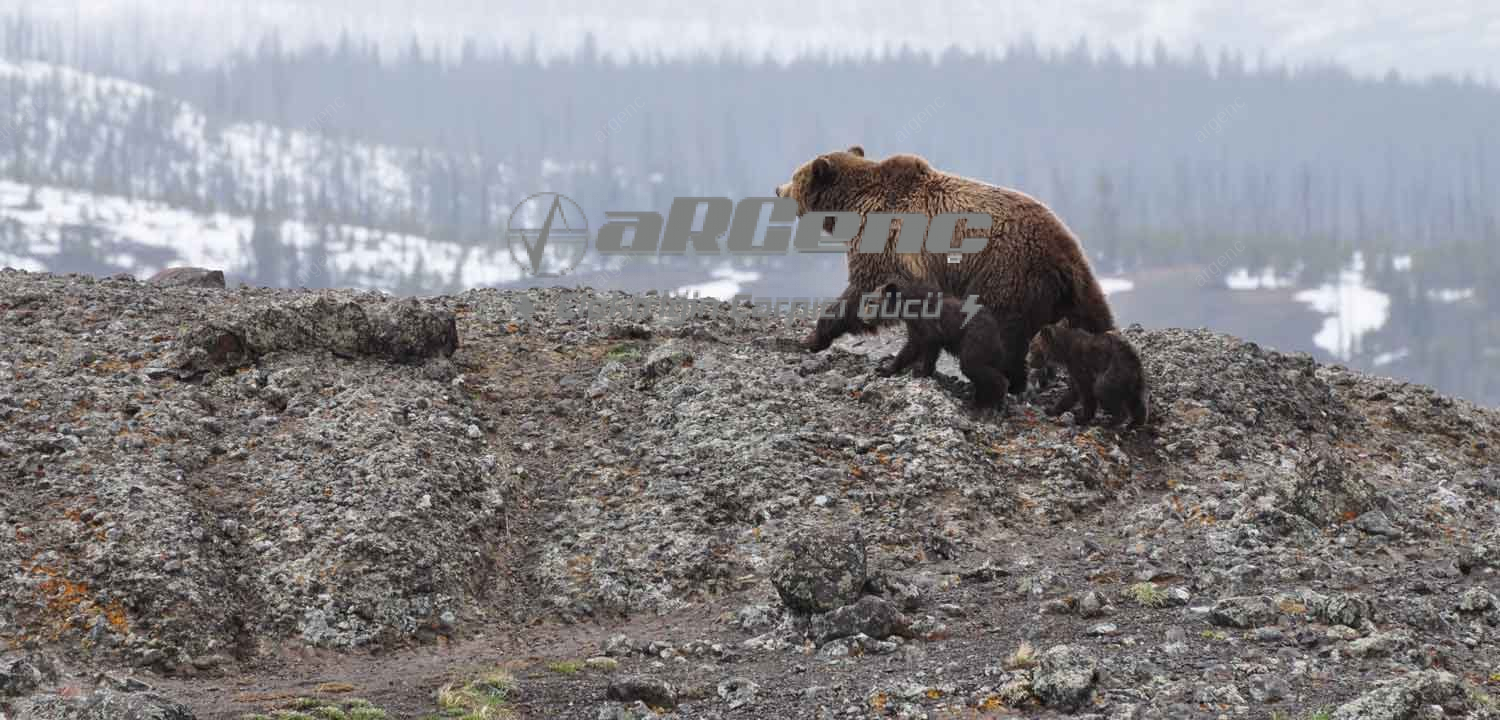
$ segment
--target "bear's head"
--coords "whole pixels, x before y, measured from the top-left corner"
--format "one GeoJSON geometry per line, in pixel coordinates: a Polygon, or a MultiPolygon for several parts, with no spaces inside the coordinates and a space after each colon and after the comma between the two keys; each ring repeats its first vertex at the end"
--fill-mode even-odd
{"type": "Polygon", "coordinates": [[[1058,354],[1058,344],[1060,336],[1064,335],[1070,331],[1070,323],[1064,319],[1056,323],[1043,326],[1032,338],[1028,346],[1027,365],[1034,370],[1041,370],[1061,365],[1061,359],[1058,354]]]}
{"type": "Polygon", "coordinates": [[[857,145],[846,150],[821,155],[804,164],[794,172],[791,181],[776,188],[776,196],[792,198],[797,201],[799,217],[810,211],[852,211],[864,213],[878,211],[892,194],[905,194],[915,182],[932,170],[927,161],[916,155],[896,155],[879,162],[866,158],[863,148],[857,145]]]}

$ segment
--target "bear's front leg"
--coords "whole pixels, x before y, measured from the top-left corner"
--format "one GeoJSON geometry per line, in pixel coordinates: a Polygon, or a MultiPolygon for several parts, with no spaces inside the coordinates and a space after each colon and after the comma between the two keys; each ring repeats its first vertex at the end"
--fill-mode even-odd
{"type": "MultiPolygon", "coordinates": [[[[920,345],[909,338],[896,355],[883,358],[877,365],[875,373],[882,377],[891,377],[917,362],[923,353],[920,345]]],[[[914,374],[918,374],[922,371],[920,363],[914,374]]]]}
{"type": "Polygon", "coordinates": [[[1074,383],[1070,377],[1070,383],[1068,388],[1055,404],[1047,410],[1047,414],[1054,417],[1062,414],[1070,410],[1077,402],[1079,398],[1079,394],[1074,383]]]}

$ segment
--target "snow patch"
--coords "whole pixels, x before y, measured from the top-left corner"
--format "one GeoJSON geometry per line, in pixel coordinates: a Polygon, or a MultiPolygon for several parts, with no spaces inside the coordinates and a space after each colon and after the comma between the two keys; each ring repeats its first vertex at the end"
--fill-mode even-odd
{"type": "Polygon", "coordinates": [[[1403,359],[1409,356],[1410,352],[1408,348],[1402,348],[1392,352],[1381,353],[1372,360],[1373,366],[1378,367],[1385,366],[1403,359]]]}
{"type": "Polygon", "coordinates": [[[1296,293],[1294,298],[1311,306],[1314,311],[1328,315],[1321,329],[1313,338],[1315,345],[1341,360],[1349,360],[1357,348],[1359,340],[1366,334],[1382,327],[1388,319],[1390,302],[1389,296],[1366,286],[1364,282],[1364,260],[1361,253],[1356,251],[1349,267],[1340,271],[1334,282],[1296,293]]]}
{"type": "Polygon", "coordinates": [[[688,296],[695,294],[702,297],[709,297],[730,302],[741,290],[746,283],[753,282],[761,278],[760,272],[737,270],[729,265],[714,269],[710,274],[713,280],[678,288],[677,294],[688,296]]]}
{"type": "Polygon", "coordinates": [[[1236,269],[1224,278],[1225,285],[1232,290],[1249,290],[1274,289],[1290,287],[1294,284],[1290,278],[1277,276],[1273,268],[1268,267],[1263,269],[1259,275],[1252,275],[1247,268],[1240,267],[1236,269]]]}
{"type": "Polygon", "coordinates": [[[1470,299],[1474,297],[1475,291],[1473,288],[1443,288],[1445,289],[1428,290],[1426,294],[1427,298],[1434,301],[1444,303],[1455,303],[1470,299]]]}
{"type": "Polygon", "coordinates": [[[1107,277],[1103,277],[1098,279],[1101,288],[1106,295],[1118,294],[1132,290],[1135,286],[1134,282],[1126,278],[1107,277]]]}

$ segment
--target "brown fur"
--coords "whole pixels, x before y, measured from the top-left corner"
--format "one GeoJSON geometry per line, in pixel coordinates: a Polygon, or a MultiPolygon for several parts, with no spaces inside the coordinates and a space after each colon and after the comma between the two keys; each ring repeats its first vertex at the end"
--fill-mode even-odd
{"type": "MultiPolygon", "coordinates": [[[[931,217],[944,212],[986,212],[993,218],[990,230],[960,228],[961,237],[989,237],[986,248],[951,265],[944,253],[896,254],[893,247],[901,225],[894,222],[888,235],[870,240],[886,243],[882,253],[858,254],[864,231],[863,223],[847,254],[849,278],[843,317],[822,320],[804,342],[808,349],[821,352],[843,333],[876,333],[881,323],[867,323],[854,316],[861,295],[876,292],[890,275],[935,285],[944,293],[959,297],[978,294],[984,307],[997,314],[1001,322],[1018,322],[1028,341],[1042,326],[1067,318],[1075,327],[1097,332],[1115,329],[1113,314],[1079,243],[1061,220],[1045,205],[1021,192],[942,172],[917,155],[895,155],[881,161],[869,160],[859,146],[819,156],[797,169],[790,182],[777,189],[777,195],[797,200],[799,216],[810,211],[919,212],[931,217]]],[[[1024,356],[1017,352],[1008,369],[1010,392],[1020,393],[1027,383],[1024,356]]]]}
{"type": "Polygon", "coordinates": [[[1092,333],[1057,325],[1043,327],[1031,341],[1026,362],[1034,368],[1062,368],[1068,370],[1069,388],[1047,414],[1055,416],[1067,411],[1081,401],[1083,406],[1075,418],[1080,426],[1091,422],[1100,406],[1113,417],[1111,425],[1129,417],[1132,429],[1149,421],[1149,391],[1140,357],[1133,346],[1116,332],[1092,333]]]}
{"type": "Polygon", "coordinates": [[[993,312],[982,308],[970,317],[963,309],[963,299],[943,294],[936,286],[893,282],[883,288],[886,307],[903,308],[908,301],[921,300],[925,309],[931,298],[941,297],[940,311],[937,318],[904,318],[909,338],[890,366],[880,370],[881,374],[894,374],[914,364],[913,376],[927,377],[932,375],[941,352],[945,350],[959,359],[961,371],[974,385],[973,405],[976,410],[993,408],[1003,416],[1008,383],[1006,374],[1010,357],[1021,354],[1024,341],[1019,324],[1001,322],[993,312]]]}

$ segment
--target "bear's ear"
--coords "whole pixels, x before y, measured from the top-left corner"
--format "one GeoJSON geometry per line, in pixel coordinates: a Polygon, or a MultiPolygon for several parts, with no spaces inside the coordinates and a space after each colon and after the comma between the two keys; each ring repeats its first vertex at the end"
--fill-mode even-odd
{"type": "Polygon", "coordinates": [[[811,168],[811,176],[813,183],[821,185],[830,183],[835,179],[837,172],[832,162],[825,156],[819,156],[813,162],[811,168]]]}
{"type": "Polygon", "coordinates": [[[1046,325],[1039,331],[1038,336],[1045,342],[1050,343],[1055,337],[1056,329],[1054,325],[1046,325]]]}
{"type": "Polygon", "coordinates": [[[865,157],[865,153],[863,148],[859,145],[854,145],[848,148],[847,152],[851,154],[861,158],[865,157]]]}
{"type": "Polygon", "coordinates": [[[900,287],[896,282],[892,281],[885,284],[882,289],[882,293],[887,296],[901,293],[900,292],[900,287]]]}

